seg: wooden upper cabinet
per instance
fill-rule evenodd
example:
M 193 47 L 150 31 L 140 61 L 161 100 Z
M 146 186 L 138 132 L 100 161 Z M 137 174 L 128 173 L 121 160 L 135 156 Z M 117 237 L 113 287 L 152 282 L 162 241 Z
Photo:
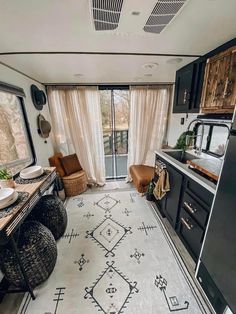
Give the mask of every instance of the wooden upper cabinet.
M 233 112 L 236 102 L 236 47 L 233 47 L 213 57 L 208 59 L 206 67 L 201 102 L 201 112 L 206 113 L 229 113 Z

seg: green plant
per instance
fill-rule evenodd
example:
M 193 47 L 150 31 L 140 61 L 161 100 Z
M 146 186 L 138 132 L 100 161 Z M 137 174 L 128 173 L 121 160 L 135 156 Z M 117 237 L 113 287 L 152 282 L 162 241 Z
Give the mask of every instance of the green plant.
M 178 149 L 186 150 L 189 147 L 186 144 L 186 137 L 189 136 L 193 136 L 194 134 L 194 132 L 192 131 L 187 131 L 183 133 L 182 133 L 178 139 L 177 142 L 176 146 L 173 148 Z
M 5 168 L 4 169 L 0 169 L 0 180 L 7 180 L 12 179 L 12 176 L 10 172 Z
M 153 194 L 153 191 L 155 187 L 154 183 L 151 181 L 148 186 L 147 193 L 149 194 Z

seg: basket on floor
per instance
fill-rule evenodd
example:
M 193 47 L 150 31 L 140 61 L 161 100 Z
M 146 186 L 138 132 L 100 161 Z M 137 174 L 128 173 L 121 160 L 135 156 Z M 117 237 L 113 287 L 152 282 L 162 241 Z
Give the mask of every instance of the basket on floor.
M 62 178 L 66 195 L 67 196 L 69 197 L 78 195 L 86 191 L 88 182 L 87 177 L 85 171 L 82 170 L 75 173 L 69 175 Z
M 53 270 L 57 259 L 57 248 L 55 240 L 51 232 L 47 228 L 37 221 L 27 221 L 21 225 L 17 246 L 19 254 L 30 284 L 32 288 L 33 288 L 42 283 L 49 277 Z M 0 248 L 0 267 L 2 272 L 8 281 L 13 285 L 17 287 L 25 288 L 25 283 L 15 254 L 10 244 L 8 244 Z
M 66 229 L 67 225 L 67 213 L 63 203 L 57 196 L 53 195 L 46 195 L 41 197 L 41 198 L 34 208 L 31 214 L 31 219 L 39 221 L 41 223 L 49 229 L 52 233 L 55 239 L 56 240 L 60 238 L 64 233 Z

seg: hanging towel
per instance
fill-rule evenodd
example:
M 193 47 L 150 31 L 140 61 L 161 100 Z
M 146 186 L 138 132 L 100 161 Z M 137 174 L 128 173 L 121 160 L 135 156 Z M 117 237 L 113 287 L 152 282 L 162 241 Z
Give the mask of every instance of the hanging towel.
M 160 173 L 159 176 L 158 181 L 157 179 L 156 185 L 153 191 L 153 193 L 155 197 L 157 200 L 161 200 L 166 194 L 169 190 L 170 192 L 169 174 L 167 170 L 163 169 Z

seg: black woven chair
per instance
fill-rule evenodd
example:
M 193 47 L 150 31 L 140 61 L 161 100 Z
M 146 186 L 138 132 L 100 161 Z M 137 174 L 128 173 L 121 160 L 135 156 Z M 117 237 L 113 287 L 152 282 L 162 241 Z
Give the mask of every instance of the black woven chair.
M 57 196 L 53 195 L 46 195 L 42 197 L 41 198 L 34 208 L 32 212 L 30 217 L 31 219 L 39 221 L 51 231 L 55 239 L 58 240 L 64 233 L 66 229 L 67 225 L 67 215 L 66 210 L 62 202 Z
M 19 231 L 18 244 L 17 244 L 20 257 L 32 288 L 33 288 L 42 283 L 49 277 L 54 268 L 57 257 L 57 249 L 56 242 L 51 232 L 47 228 L 37 221 L 28 221 L 23 223 Z M 0 269 L 10 283 L 17 287 L 25 288 L 25 284 L 18 262 L 10 244 L 8 244 L 0 248 Z

